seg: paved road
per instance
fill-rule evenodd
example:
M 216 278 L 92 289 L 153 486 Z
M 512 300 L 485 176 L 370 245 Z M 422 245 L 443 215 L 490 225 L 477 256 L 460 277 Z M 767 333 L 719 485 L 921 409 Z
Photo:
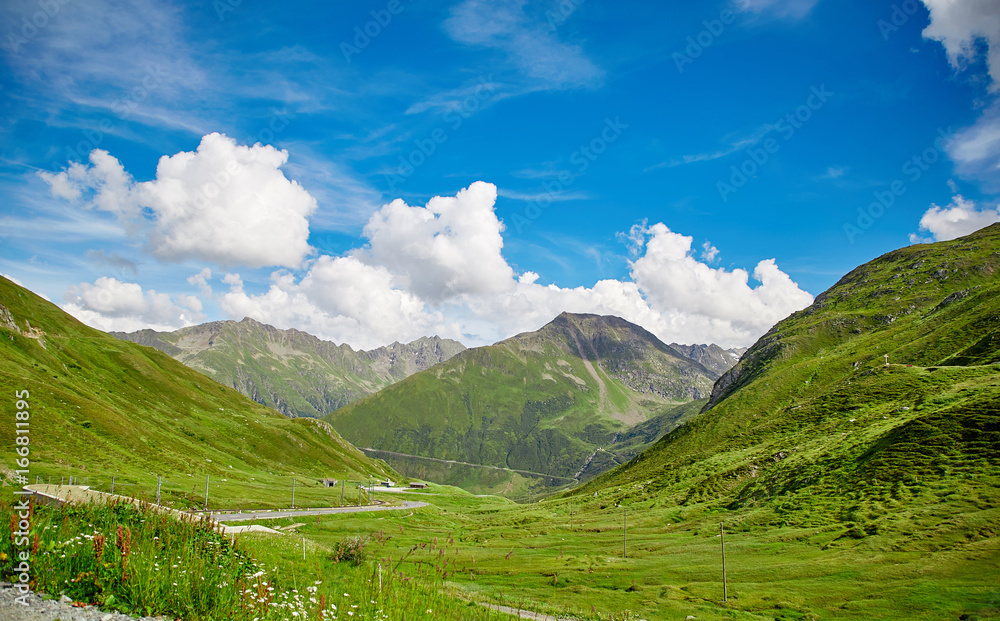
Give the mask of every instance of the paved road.
M 245 521 L 257 519 L 262 520 L 301 517 L 305 516 L 350 513 L 383 511 L 413 509 L 426 506 L 426 502 L 405 501 L 402 506 L 354 506 L 281 511 L 263 511 L 232 514 L 213 514 L 212 519 L 219 522 L 230 522 Z

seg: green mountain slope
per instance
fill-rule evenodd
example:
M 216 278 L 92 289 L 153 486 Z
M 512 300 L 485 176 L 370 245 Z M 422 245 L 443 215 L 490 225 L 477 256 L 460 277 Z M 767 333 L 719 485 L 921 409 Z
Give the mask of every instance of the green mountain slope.
M 346 344 L 338 345 L 297 330 L 281 330 L 246 317 L 241 321 L 218 321 L 169 332 L 143 330 L 131 333 L 111 333 L 118 338 L 157 348 L 185 364 L 261 403 L 292 417 L 304 416 L 320 417 L 359 398 L 373 393 L 418 371 L 431 367 L 465 349 L 460 342 L 436 337 L 425 337 L 407 344 L 396 343 L 369 351 L 356 351 Z
M 0 426 L 0 443 L 14 448 L 16 394 L 27 391 L 26 403 L 30 418 L 30 482 L 37 477 L 91 477 L 105 481 L 115 474 L 121 490 L 126 483 L 142 480 L 155 487 L 157 474 L 182 482 L 184 488 L 201 478 L 197 492 L 172 491 L 176 502 L 202 497 L 206 474 L 216 483 L 241 481 L 257 490 L 288 476 L 365 478 L 393 473 L 383 464 L 369 459 L 339 436 L 328 424 L 312 419 L 290 419 L 219 384 L 154 349 L 119 340 L 88 327 L 27 290 L 0 277 L 0 387 L 8 400 L 8 422 Z M 262 494 L 248 489 L 230 490 L 234 497 L 267 501 Z
M 616 435 L 674 406 L 707 396 L 717 374 L 682 356 L 643 329 L 616 317 L 563 314 L 536 332 L 522 334 L 496 344 L 468 350 L 431 369 L 416 374 L 376 394 L 343 407 L 326 418 L 346 437 L 359 446 L 430 458 L 509 468 L 560 477 L 540 480 L 552 484 L 569 482 L 581 476 L 599 447 L 611 445 Z M 446 468 L 431 473 L 448 482 L 479 490 L 477 479 L 465 469 L 453 479 Z M 386 456 L 387 461 L 402 469 L 406 464 Z M 486 486 L 497 488 L 492 477 Z
M 706 411 L 669 434 L 636 459 L 571 493 L 597 494 L 602 503 L 647 501 L 696 511 L 730 510 L 727 520 L 737 529 L 769 524 L 843 527 L 846 539 L 881 536 L 928 540 L 936 546 L 972 544 L 997 537 L 1000 493 L 1000 225 L 995 225 L 951 242 L 910 246 L 890 253 L 852 271 L 807 308 L 778 323 L 745 354 L 739 363 L 716 383 Z

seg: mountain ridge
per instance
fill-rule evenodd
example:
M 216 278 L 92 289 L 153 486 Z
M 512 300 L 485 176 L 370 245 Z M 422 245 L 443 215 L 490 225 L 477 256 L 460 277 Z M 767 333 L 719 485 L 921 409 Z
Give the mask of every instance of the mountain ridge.
M 397 342 L 370 350 L 355 350 L 348 344 L 337 344 L 296 329 L 280 329 L 247 317 L 240 321 L 226 320 L 206 323 L 169 332 L 142 330 L 130 333 L 112 332 L 115 337 L 156 348 L 222 383 L 233 387 L 254 400 L 291 416 L 320 417 L 348 403 L 446 359 L 466 348 L 460 342 L 436 337 L 422 337 L 406 344 Z
M 616 464 L 613 453 L 594 454 L 597 448 L 612 443 L 617 434 L 674 407 L 708 395 L 717 373 L 682 355 L 644 329 L 621 318 L 581 314 L 562 313 L 537 331 L 521 333 L 492 345 L 469 349 L 442 363 L 331 413 L 325 420 L 358 445 L 412 455 L 543 473 L 557 477 L 575 477 L 589 456 L 594 458 L 585 472 L 586 477 Z M 484 486 L 474 476 L 468 480 L 454 480 L 441 470 L 442 481 L 480 490 L 507 483 L 494 477 Z

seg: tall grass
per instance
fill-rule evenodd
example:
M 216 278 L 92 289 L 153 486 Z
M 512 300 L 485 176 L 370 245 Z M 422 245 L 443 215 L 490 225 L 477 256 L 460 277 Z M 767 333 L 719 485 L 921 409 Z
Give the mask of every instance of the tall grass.
M 65 595 L 77 601 L 125 612 L 202 621 L 266 621 L 284 619 L 421 619 L 432 615 L 437 619 L 474 620 L 499 619 L 499 614 L 450 596 L 441 590 L 441 582 L 415 580 L 364 562 L 338 563 L 333 553 L 323 558 L 328 571 L 293 562 L 287 554 L 279 561 L 273 548 L 296 548 L 290 541 L 245 540 L 222 534 L 211 521 L 180 520 L 144 505 L 113 503 L 62 506 L 33 505 L 29 538 L 32 554 L 31 589 L 54 596 Z M 15 547 L 16 515 L 10 502 L 0 504 L 3 523 L 11 522 L 11 537 L 0 537 L 0 578 L 14 579 L 17 554 L 22 550 Z M 255 546 L 273 549 L 263 551 L 270 561 L 278 561 L 270 570 L 255 559 Z

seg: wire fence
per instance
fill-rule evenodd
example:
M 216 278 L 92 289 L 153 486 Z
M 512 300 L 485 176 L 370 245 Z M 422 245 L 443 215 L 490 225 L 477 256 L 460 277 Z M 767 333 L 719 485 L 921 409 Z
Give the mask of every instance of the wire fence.
M 278 482 L 237 479 L 215 475 L 184 475 L 136 477 L 132 475 L 71 475 L 36 475 L 26 482 L 38 485 L 67 486 L 83 486 L 93 490 L 147 501 L 178 509 L 197 511 L 280 509 L 349 506 L 362 506 L 381 503 L 377 489 L 385 482 L 372 479 L 319 479 L 307 477 L 289 477 Z

